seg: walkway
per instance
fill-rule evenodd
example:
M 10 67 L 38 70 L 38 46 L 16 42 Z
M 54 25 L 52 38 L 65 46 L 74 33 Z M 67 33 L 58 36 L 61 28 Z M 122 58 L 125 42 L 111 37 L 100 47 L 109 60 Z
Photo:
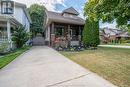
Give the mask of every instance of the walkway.
M 130 49 L 130 46 L 126 46 L 118 45 L 99 45 L 99 47 L 107 47 L 120 48 L 125 48 Z
M 24 54 L 22 55 L 0 71 L 0 87 L 117 87 L 95 74 L 83 68 L 77 64 L 71 61 L 54 50 L 48 47 L 44 47 L 40 46 L 42 47 L 34 47 L 30 50 Z

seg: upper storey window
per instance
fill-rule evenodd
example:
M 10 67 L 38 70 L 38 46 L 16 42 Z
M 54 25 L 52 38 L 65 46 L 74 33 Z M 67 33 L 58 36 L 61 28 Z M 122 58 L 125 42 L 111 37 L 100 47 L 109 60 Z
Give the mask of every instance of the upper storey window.
M 68 17 L 75 18 L 76 19 L 79 14 L 73 7 L 69 7 L 71 8 L 65 9 L 62 13 L 62 14 L 64 17 Z
M 13 14 L 14 12 L 14 2 L 12 1 L 1 1 L 1 13 L 4 14 Z
M 62 15 L 65 17 L 75 18 L 76 16 L 76 15 L 65 13 Z

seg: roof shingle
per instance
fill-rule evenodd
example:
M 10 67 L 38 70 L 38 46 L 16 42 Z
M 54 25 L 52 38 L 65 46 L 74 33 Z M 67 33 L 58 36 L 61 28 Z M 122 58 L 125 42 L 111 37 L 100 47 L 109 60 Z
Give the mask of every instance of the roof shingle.
M 59 13 L 50 11 L 46 11 L 48 22 L 47 24 L 52 22 L 65 23 L 70 24 L 83 25 L 85 24 L 85 20 L 77 16 L 71 17 L 67 17 L 62 15 L 62 13 Z

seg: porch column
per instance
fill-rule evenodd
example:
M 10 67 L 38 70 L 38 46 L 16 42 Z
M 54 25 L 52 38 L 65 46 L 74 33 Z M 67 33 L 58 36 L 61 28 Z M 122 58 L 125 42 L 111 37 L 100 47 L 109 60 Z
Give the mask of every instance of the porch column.
M 70 25 L 68 25 L 68 44 L 70 47 L 71 41 L 71 37 L 70 32 L 71 34 Z
M 10 46 L 10 48 L 12 48 L 12 44 L 11 37 L 11 27 L 9 19 L 7 22 L 7 35 Z
M 79 25 L 79 41 L 81 41 L 81 27 Z
M 55 36 L 55 32 L 54 23 L 52 23 L 51 30 L 51 46 L 54 46 Z
M 82 41 L 81 39 L 82 35 L 81 26 L 79 26 L 79 37 L 78 35 L 79 42 L 80 46 Z
M 55 34 L 54 23 L 52 23 L 52 25 L 51 34 Z

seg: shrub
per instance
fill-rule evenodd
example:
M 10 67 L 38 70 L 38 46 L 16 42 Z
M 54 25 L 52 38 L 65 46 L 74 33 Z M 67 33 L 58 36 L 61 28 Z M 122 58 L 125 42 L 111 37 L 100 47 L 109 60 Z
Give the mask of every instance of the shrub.
M 21 27 L 18 28 L 14 30 L 14 33 L 12 35 L 12 40 L 16 45 L 17 49 L 18 48 L 24 47 L 22 46 L 27 42 L 29 38 L 29 34 L 25 31 L 25 28 L 21 26 Z
M 97 47 L 97 44 L 98 46 L 100 42 L 99 35 L 99 22 L 98 21 L 94 21 L 86 20 L 85 26 L 83 32 L 83 43 L 85 47 L 85 48 L 90 47 Z
M 9 46 L 9 45 L 8 41 L 4 41 L 0 43 L 0 53 L 3 53 L 8 51 L 9 49 L 8 50 Z

